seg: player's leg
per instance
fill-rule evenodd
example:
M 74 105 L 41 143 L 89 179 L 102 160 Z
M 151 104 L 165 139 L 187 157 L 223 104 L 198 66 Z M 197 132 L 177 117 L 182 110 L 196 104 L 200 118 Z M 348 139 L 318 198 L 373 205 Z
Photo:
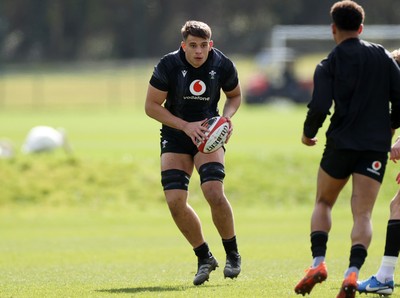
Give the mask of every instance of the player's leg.
M 206 242 L 203 235 L 200 219 L 194 210 L 188 203 L 188 187 L 190 176 L 193 170 L 193 160 L 191 156 L 186 154 L 168 153 L 163 153 L 161 157 L 162 183 L 167 203 L 172 216 L 178 228 L 192 246 L 198 259 L 198 271 L 193 282 L 196 286 L 204 283 L 209 277 L 209 273 L 217 267 L 218 263 L 212 255 Z M 200 264 L 200 260 L 204 261 Z
M 377 274 L 377 279 L 383 283 L 394 284 L 394 273 L 398 258 L 400 250 L 400 189 L 390 203 L 390 218 L 387 225 L 385 247 L 384 254 L 380 268 Z
M 393 220 L 400 220 L 400 190 L 398 190 L 396 194 L 393 198 L 390 205 L 390 219 Z M 400 174 L 399 175 L 400 177 Z
M 317 185 L 317 193 L 314 208 L 311 219 L 311 233 L 310 237 L 313 262 L 304 278 L 295 286 L 295 293 L 304 295 L 311 292 L 316 283 L 323 282 L 327 277 L 327 270 L 325 262 L 325 257 L 327 248 L 328 234 L 331 228 L 332 223 L 331 218 L 331 212 L 334 205 L 340 192 L 346 184 L 349 178 L 341 179 L 335 179 L 328 174 L 320 167 L 318 172 Z
M 345 273 L 345 277 L 340 291 L 337 297 L 355 297 L 355 293 L 358 288 L 359 291 L 359 285 L 357 281 L 359 272 L 365 261 L 367 255 L 367 251 L 372 238 L 372 227 L 371 218 L 374 205 L 378 195 L 385 172 L 388 156 L 386 152 L 363 151 L 356 153 L 358 157 L 354 159 L 353 176 L 353 189 L 351 199 L 351 204 L 353 219 L 353 226 L 351 234 L 352 243 L 349 260 L 349 266 Z
M 331 212 L 334 205 L 335 204 L 339 194 L 348 181 L 348 178 L 340 179 L 334 178 L 328 174 L 325 170 L 320 167 L 318 172 L 317 183 L 317 191 L 315 204 L 311 219 L 311 233 L 319 231 L 329 233 L 332 225 Z
M 171 153 L 164 153 L 161 157 L 162 185 L 163 185 L 166 201 L 172 216 L 177 226 L 185 237 L 194 248 L 200 245 L 205 241 L 202 233 L 200 221 L 197 215 L 188 203 L 188 186 L 190 177 L 192 173 L 193 162 L 190 155 Z
M 197 154 L 195 157 L 195 164 L 200 176 L 201 187 L 204 195 L 211 208 L 213 222 L 217 229 L 222 239 L 222 241 L 227 257 L 224 273 L 224 277 L 234 278 L 238 276 L 241 270 L 241 258 L 238 250 L 235 231 L 233 210 L 224 192 L 223 181 L 225 176 L 224 161 L 224 150 L 221 148 L 215 152 L 208 154 Z
M 195 157 L 195 164 L 200 176 L 201 188 L 205 197 L 211 208 L 212 218 L 215 225 L 220 235 L 224 239 L 229 239 L 235 236 L 233 212 L 230 204 L 224 192 L 223 181 L 225 176 L 224 159 L 224 153 L 223 148 L 210 154 L 197 154 Z
M 351 205 L 353 217 L 353 228 L 351 233 L 352 245 L 363 245 L 366 249 L 369 247 L 372 237 L 372 227 L 371 218 L 374 205 L 380 189 L 381 183 L 369 177 L 355 173 L 353 176 L 353 190 L 351 198 Z
M 357 281 L 360 269 L 364 263 L 367 255 L 367 250 L 370 244 L 372 236 L 372 228 L 371 217 L 373 208 L 381 185 L 381 182 L 361 174 L 354 173 L 353 176 L 353 190 L 351 198 L 351 205 L 353 217 L 353 226 L 351 234 L 352 245 L 350 251 L 349 266 L 345 273 L 344 279 L 341 288 L 337 297 L 355 297 L 355 294 L 358 287 Z
M 394 275 L 395 269 L 398 259 L 400 248 L 400 189 L 391 201 L 390 208 L 390 218 L 387 225 L 386 234 L 386 240 L 385 244 L 384 255 L 382 258 L 381 264 L 376 275 L 369 276 L 369 278 L 358 283 L 358 292 L 363 293 L 392 294 L 394 289 Z

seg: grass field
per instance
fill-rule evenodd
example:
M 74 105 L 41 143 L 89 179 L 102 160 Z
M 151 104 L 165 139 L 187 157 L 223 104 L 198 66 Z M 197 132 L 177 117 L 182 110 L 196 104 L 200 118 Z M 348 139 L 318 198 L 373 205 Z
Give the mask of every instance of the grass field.
M 238 238 L 243 261 L 243 272 L 237 280 L 223 280 L 222 273 L 224 255 L 218 234 L 211 225 L 208 210 L 199 204 L 195 204 L 204 223 L 204 229 L 209 244 L 221 267 L 211 274 L 210 281 L 201 287 L 192 286 L 192 281 L 196 268 L 194 255 L 175 227 L 166 209 L 161 206 L 150 208 L 120 207 L 106 208 L 39 208 L 35 207 L 3 209 L 1 215 L 2 236 L 0 274 L 1 297 L 193 297 L 295 297 L 293 290 L 295 283 L 303 276 L 303 271 L 311 262 L 308 238 L 309 207 L 301 206 L 294 208 L 278 208 L 235 206 Z M 329 277 L 327 282 L 315 288 L 312 297 L 335 297 L 347 264 L 349 215 L 346 208 L 340 207 L 334 212 L 335 226 L 331 233 L 328 254 Z M 376 233 L 362 277 L 373 272 L 379 264 L 383 235 Z M 381 220 L 374 227 L 380 232 L 385 228 Z M 385 217 L 387 213 L 378 208 L 375 216 Z
M 295 297 L 293 288 L 311 262 L 309 236 L 309 219 L 315 194 L 315 176 L 324 142 L 324 129 L 319 133 L 320 143 L 312 149 L 300 144 L 302 125 L 306 111 L 304 107 L 283 105 L 267 106 L 243 106 L 234 119 L 235 133 L 227 147 L 227 176 L 225 182 L 226 192 L 234 208 L 239 246 L 243 259 L 243 272 L 237 280 L 223 280 L 222 269 L 225 261 L 221 241 L 211 222 L 209 210 L 199 191 L 197 177 L 193 176 L 190 187 L 190 201 L 202 218 L 206 239 L 221 265 L 204 286 L 194 287 L 191 282 L 197 268 L 193 252 L 176 228 L 164 202 L 160 184 L 159 167 L 159 124 L 144 115 L 142 102 L 122 106 L 68 106 L 63 100 L 59 106 L 45 107 L 33 107 L 26 103 L 0 109 L 0 137 L 12 140 L 17 150 L 16 158 L 9 160 L 0 160 L 0 297 Z M 335 297 L 348 264 L 349 238 L 351 219 L 348 201 L 350 190 L 347 186 L 334 211 L 334 224 L 328 245 L 329 280 L 313 290 L 312 297 Z M 25 156 L 18 151 L 29 128 L 39 123 L 66 128 L 74 150 L 72 157 L 59 152 L 47 155 Z M 390 163 L 374 213 L 374 239 L 360 277 L 364 278 L 375 272 L 380 262 L 384 241 L 389 201 L 397 189 L 394 179 L 399 167 Z

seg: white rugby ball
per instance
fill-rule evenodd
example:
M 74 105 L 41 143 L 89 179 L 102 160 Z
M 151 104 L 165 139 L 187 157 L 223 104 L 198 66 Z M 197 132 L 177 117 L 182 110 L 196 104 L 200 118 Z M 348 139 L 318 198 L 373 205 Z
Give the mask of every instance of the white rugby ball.
M 230 127 L 229 123 L 225 117 L 216 116 L 206 120 L 202 125 L 208 129 L 204 134 L 208 137 L 203 140 L 198 140 L 197 143 L 198 150 L 203 153 L 211 153 L 222 147 L 224 145 L 228 135 Z

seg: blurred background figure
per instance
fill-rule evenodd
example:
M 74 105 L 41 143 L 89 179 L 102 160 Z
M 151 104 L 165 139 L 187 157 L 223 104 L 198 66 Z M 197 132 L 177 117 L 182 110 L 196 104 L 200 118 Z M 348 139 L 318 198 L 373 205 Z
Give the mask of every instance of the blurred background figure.
M 3 139 L 4 140 L 0 140 L 0 158 L 1 158 L 5 159 L 14 157 L 14 147 L 11 141 Z
M 311 98 L 313 84 L 312 80 L 300 79 L 296 77 L 294 68 L 295 64 L 295 60 L 288 60 L 282 63 L 282 70 L 275 73 L 275 77 L 271 77 L 266 74 L 258 73 L 250 78 L 250 82 L 247 82 L 246 97 L 245 99 L 248 104 L 268 103 L 276 101 L 286 100 L 294 103 L 303 104 L 308 103 Z
M 55 128 L 47 126 L 34 126 L 29 132 L 22 147 L 22 151 L 27 154 L 32 153 L 49 152 L 61 148 L 68 154 L 72 153 L 71 147 L 69 144 L 65 130 L 62 128 Z

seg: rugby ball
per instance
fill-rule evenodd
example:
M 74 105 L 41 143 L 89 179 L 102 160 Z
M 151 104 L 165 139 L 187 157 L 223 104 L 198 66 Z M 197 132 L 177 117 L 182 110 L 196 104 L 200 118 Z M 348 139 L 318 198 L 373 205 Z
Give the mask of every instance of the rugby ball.
M 205 133 L 207 139 L 201 140 L 197 140 L 197 146 L 199 151 L 203 153 L 211 153 L 222 147 L 225 143 L 226 140 L 229 133 L 230 125 L 226 118 L 221 116 L 217 116 L 208 119 L 201 124 L 208 129 Z

